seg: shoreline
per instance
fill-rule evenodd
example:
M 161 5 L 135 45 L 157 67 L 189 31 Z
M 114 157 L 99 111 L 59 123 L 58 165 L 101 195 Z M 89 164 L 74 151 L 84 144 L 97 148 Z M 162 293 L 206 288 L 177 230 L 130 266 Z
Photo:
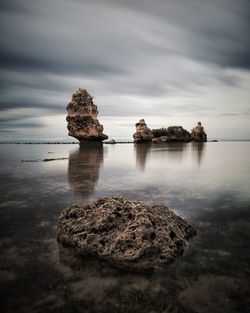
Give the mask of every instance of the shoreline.
M 0 144 L 4 144 L 21 145 L 43 145 L 41 144 L 47 145 L 61 145 L 59 144 L 68 145 L 66 144 L 80 145 L 80 142 L 59 142 L 55 141 L 51 142 L 30 142 L 26 141 L 28 142 L 0 142 Z M 250 139 L 229 140 L 219 140 L 216 139 L 212 140 L 208 140 L 207 143 L 210 142 L 214 143 L 217 142 L 250 142 Z M 103 142 L 101 143 L 111 145 L 120 144 L 133 144 L 136 142 L 132 141 L 118 141 L 113 144 Z M 189 143 L 194 141 L 187 142 L 181 141 L 177 141 L 175 142 L 167 142 L 167 144 L 184 143 Z M 150 144 L 148 143 L 139 143 L 142 144 Z M 207 142 L 203 142 L 201 143 L 205 143 Z

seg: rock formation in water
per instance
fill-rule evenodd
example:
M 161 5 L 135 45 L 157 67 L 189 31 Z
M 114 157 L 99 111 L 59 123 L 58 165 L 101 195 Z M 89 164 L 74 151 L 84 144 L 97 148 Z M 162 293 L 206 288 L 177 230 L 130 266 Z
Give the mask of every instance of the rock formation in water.
M 198 122 L 197 126 L 192 129 L 191 134 L 191 140 L 199 142 L 206 142 L 207 140 L 207 136 L 204 130 L 204 128 L 201 123 L 202 122 Z
M 74 137 L 81 142 L 88 141 L 103 141 L 109 137 L 103 133 L 103 126 L 99 122 L 97 118 L 98 113 L 97 106 L 93 102 L 93 98 L 86 90 L 79 88 L 72 96 L 72 100 L 67 106 L 68 115 L 66 118 L 68 125 L 67 127 L 69 131 L 68 135 Z
M 144 119 L 142 119 L 137 123 L 135 124 L 136 128 L 136 132 L 133 134 L 134 142 L 137 143 L 141 143 L 148 142 L 152 141 L 153 135 L 152 131 L 148 128 L 146 124 Z
M 138 201 L 131 201 L 123 197 L 106 197 L 98 200 L 92 204 L 87 204 L 83 205 L 75 204 L 71 205 L 63 211 L 59 219 L 57 234 L 57 240 L 63 244 L 75 247 L 77 253 L 81 255 L 93 255 L 107 261 L 111 264 L 121 268 L 125 268 L 138 271 L 146 271 L 163 267 L 175 260 L 176 257 L 183 252 L 189 238 L 196 234 L 192 226 L 176 215 L 165 206 L 161 204 L 150 206 Z
M 181 126 L 171 126 L 166 129 L 165 130 L 165 135 L 163 136 L 157 137 L 152 140 L 155 143 L 174 142 L 188 142 L 191 140 L 191 136 L 190 133 Z

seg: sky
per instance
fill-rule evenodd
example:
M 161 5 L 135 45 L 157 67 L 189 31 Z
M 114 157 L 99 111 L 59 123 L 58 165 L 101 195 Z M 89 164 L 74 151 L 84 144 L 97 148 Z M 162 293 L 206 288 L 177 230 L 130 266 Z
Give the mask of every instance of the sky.
M 42 140 L 67 139 L 66 108 L 72 94 L 80 87 L 88 90 L 99 110 L 98 118 L 109 138 L 131 139 L 137 120 L 144 118 L 149 128 L 155 128 L 179 125 L 190 131 L 201 120 L 210 139 L 250 139 L 250 0 L 242 0 L 87 0 L 0 0 L 0 112 L 0 141 L 11 140 Z

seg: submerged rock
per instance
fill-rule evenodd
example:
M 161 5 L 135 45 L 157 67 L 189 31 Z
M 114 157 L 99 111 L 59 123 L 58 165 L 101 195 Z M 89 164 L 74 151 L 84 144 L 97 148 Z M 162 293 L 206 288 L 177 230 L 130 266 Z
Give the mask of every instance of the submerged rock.
M 207 142 L 207 135 L 204 130 L 204 128 L 201 123 L 202 122 L 198 122 L 196 127 L 193 128 L 191 132 L 191 140 L 199 142 Z
M 153 135 L 152 131 L 148 128 L 146 124 L 144 119 L 142 119 L 137 123 L 135 124 L 136 128 L 136 132 L 133 134 L 134 142 L 137 143 L 141 143 L 148 142 L 152 141 Z
M 77 138 L 80 142 L 89 141 L 103 141 L 109 137 L 103 133 L 103 126 L 99 122 L 97 118 L 98 113 L 97 106 L 93 103 L 93 99 L 91 95 L 84 89 L 79 88 L 72 96 L 72 100 L 67 106 L 68 115 L 66 118 L 68 125 L 67 127 L 69 131 L 68 135 Z
M 59 219 L 57 234 L 57 240 L 63 244 L 76 247 L 76 252 L 82 255 L 95 255 L 102 259 L 106 260 L 113 265 L 121 268 L 125 268 L 138 271 L 145 271 L 163 267 L 175 260 L 178 254 L 182 254 L 189 238 L 197 233 L 192 226 L 172 212 L 165 206 L 160 204 L 149 206 L 141 202 L 129 200 L 123 197 L 109 197 L 100 199 L 93 203 L 84 205 L 73 204 L 64 210 Z

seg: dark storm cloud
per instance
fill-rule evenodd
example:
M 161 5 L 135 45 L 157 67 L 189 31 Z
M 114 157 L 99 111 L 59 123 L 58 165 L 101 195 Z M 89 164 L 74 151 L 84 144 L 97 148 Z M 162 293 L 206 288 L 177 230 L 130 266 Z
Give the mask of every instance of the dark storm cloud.
M 46 73 L 67 74 L 74 74 L 76 75 L 83 74 L 90 77 L 101 76 L 118 73 L 121 74 L 125 74 L 127 70 L 112 66 L 102 64 L 100 60 L 83 60 L 78 63 L 73 60 L 69 60 L 65 59 L 63 62 L 59 60 L 55 59 L 50 59 L 50 57 L 45 55 L 36 57 L 16 55 L 15 53 L 11 54 L 3 53 L 0 52 L 0 67 L 3 69 L 10 69 L 23 71 L 27 72 L 31 71 L 32 72 Z
M 12 109 L 29 108 L 34 108 L 36 107 L 44 109 L 48 109 L 52 112 L 59 113 L 65 113 L 65 108 L 63 108 L 59 105 L 54 104 L 50 104 L 42 102 L 29 99 L 25 101 L 13 100 L 12 100 L 8 102 L 1 102 L 0 108 L 0 112 L 4 112 L 4 111 Z
M 246 0 L 123 0 L 43 0 L 39 1 L 23 0 L 2 0 L 0 4 L 0 25 L 1 29 L 0 48 L 0 93 L 0 109 L 4 115 L 12 110 L 39 108 L 39 115 L 56 114 L 64 114 L 66 105 L 73 91 L 80 86 L 88 89 L 102 101 L 102 115 L 111 116 L 134 116 L 143 111 L 153 114 L 160 112 L 168 113 L 172 110 L 179 112 L 204 112 L 211 107 L 202 108 L 198 103 L 173 105 L 162 99 L 187 92 L 197 94 L 200 86 L 215 86 L 219 83 L 236 87 L 239 80 L 228 70 L 250 70 L 250 1 Z M 133 104 L 141 97 L 152 97 L 151 108 L 147 103 Z M 168 109 L 163 111 L 167 104 Z
M 27 7 L 24 6 L 20 0 L 19 1 L 15 0 L 1 0 L 0 3 L 0 11 L 3 12 L 8 12 L 23 13 L 27 12 Z
M 250 69 L 250 40 L 249 36 L 250 28 L 250 0 L 214 0 L 210 1 L 190 0 L 160 1 L 142 0 L 108 0 L 115 5 L 119 5 L 142 12 L 153 16 L 167 25 L 168 22 L 176 26 L 184 32 L 185 38 L 183 43 L 183 53 L 191 57 L 198 58 L 205 62 L 209 62 L 214 63 L 223 67 L 236 67 L 246 69 Z M 185 51 L 185 45 L 189 43 L 189 51 Z M 182 51 L 178 51 L 181 55 Z
M 140 56 L 157 57 L 170 53 L 197 59 L 227 67 L 239 67 L 244 69 L 250 67 L 250 41 L 249 36 L 250 26 L 250 2 L 246 0 L 216 0 L 212 1 L 184 0 L 167 1 L 131 0 L 112 0 L 92 1 L 88 6 L 88 1 L 76 1 L 70 2 L 58 0 L 50 1 L 21 1 L 14 0 L 3 2 L 2 7 L 8 9 L 7 14 L 4 9 L 1 14 L 4 31 L 2 35 L 0 57 L 2 67 L 24 70 L 35 70 L 62 73 L 73 73 L 85 75 L 99 75 L 113 73 L 123 74 L 140 60 Z M 174 40 L 180 40 L 179 44 L 174 44 Z M 158 36 L 160 42 L 153 42 Z
M 38 128 L 42 126 L 44 126 L 44 124 L 39 121 L 33 122 L 28 119 L 30 118 L 24 118 L 20 116 L 12 116 L 14 117 L 10 117 L 4 118 L 6 117 L 0 117 L 0 127 L 1 131 L 5 129 L 5 130 L 18 127 L 33 128 Z
M 18 120 L 8 121 L 10 122 L 5 122 L 0 119 L 0 127 L 1 131 L 4 130 L 8 130 L 14 128 L 39 128 L 43 126 L 44 126 L 44 124 L 40 122 L 27 122 Z

